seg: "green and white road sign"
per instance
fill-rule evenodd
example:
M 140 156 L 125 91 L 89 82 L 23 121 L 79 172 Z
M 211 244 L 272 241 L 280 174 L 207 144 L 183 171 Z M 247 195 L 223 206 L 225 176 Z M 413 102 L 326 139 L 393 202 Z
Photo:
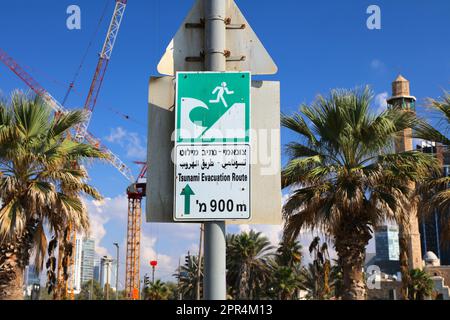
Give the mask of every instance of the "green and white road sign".
M 177 143 L 250 143 L 250 98 L 251 76 L 250 72 L 203 72 L 199 73 L 189 72 L 178 72 L 177 77 L 176 119 Z
M 251 152 L 250 119 L 251 105 L 250 96 L 251 76 L 250 72 L 224 72 L 220 73 L 208 72 L 197 73 L 191 72 L 179 72 L 177 77 L 175 166 L 175 197 L 174 220 L 181 221 L 236 220 L 250 218 L 250 156 Z

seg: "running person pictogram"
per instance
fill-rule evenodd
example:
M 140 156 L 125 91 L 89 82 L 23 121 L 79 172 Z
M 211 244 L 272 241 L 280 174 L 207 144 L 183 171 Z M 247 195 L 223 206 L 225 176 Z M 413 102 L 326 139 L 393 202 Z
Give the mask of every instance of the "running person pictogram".
M 227 109 L 228 107 L 228 105 L 225 99 L 224 95 L 225 93 L 228 95 L 233 95 L 234 93 L 234 91 L 230 91 L 227 86 L 227 84 L 226 82 L 222 82 L 221 86 L 216 87 L 212 93 L 213 95 L 217 94 L 217 98 L 214 100 L 210 100 L 210 103 L 219 103 L 221 100 L 222 102 Z

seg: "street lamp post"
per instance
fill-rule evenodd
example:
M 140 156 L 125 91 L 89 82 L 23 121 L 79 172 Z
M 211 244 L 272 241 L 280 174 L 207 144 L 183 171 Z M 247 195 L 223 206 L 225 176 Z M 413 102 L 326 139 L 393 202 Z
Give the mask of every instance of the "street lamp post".
M 119 281 L 119 245 L 118 243 L 114 243 L 114 246 L 116 246 L 116 300 L 118 300 L 119 294 L 119 285 L 118 287 Z

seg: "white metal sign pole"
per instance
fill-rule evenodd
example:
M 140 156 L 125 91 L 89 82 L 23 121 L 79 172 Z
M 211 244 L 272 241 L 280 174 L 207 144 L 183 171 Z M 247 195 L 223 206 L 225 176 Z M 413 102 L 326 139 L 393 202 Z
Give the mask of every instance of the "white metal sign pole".
M 207 300 L 226 300 L 226 230 L 224 221 L 205 222 L 205 253 L 204 288 L 204 298 Z M 205 71 L 226 71 L 226 59 L 225 55 L 226 35 L 226 27 L 225 23 L 226 13 L 226 0 L 204 0 L 205 23 L 205 38 L 206 50 Z

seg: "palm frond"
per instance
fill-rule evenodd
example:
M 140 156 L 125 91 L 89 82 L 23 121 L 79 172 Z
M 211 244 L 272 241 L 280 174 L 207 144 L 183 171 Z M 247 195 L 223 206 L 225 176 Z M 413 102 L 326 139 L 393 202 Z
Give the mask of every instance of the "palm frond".
M 57 116 L 51 127 L 48 131 L 48 139 L 56 139 L 62 135 L 70 133 L 70 129 L 71 130 L 81 123 L 86 120 L 87 116 L 82 110 L 71 111 Z

